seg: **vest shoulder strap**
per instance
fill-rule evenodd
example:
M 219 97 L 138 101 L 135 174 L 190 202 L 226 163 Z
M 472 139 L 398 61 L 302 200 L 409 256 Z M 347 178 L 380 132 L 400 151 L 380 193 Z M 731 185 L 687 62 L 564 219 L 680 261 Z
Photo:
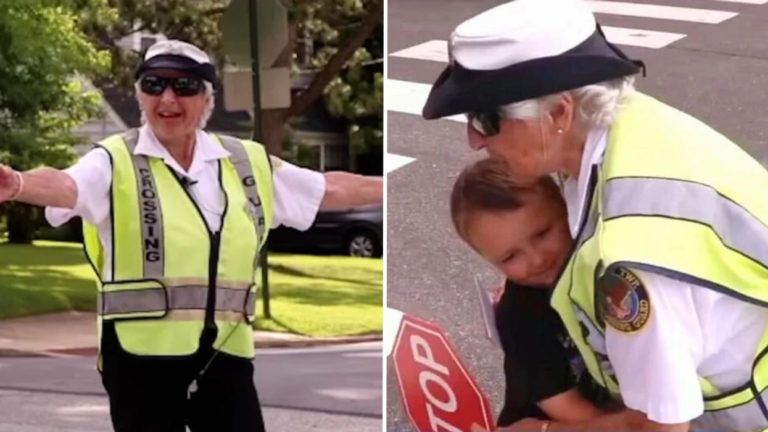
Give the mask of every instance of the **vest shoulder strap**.
M 230 159 L 236 170 L 241 184 L 248 199 L 251 204 L 251 213 L 257 226 L 257 232 L 260 239 L 260 247 L 265 245 L 268 230 L 271 225 L 273 196 L 272 171 L 270 158 L 264 146 L 256 142 L 248 140 L 242 140 L 229 135 L 215 135 L 225 149 L 231 154 Z
M 110 136 L 98 142 L 92 144 L 92 148 L 105 148 L 108 152 L 113 153 L 117 151 L 126 151 L 131 156 L 138 142 L 139 136 L 139 131 L 135 127 L 122 133 Z
M 138 129 L 133 128 L 122 133 L 109 136 L 97 142 L 91 143 L 91 149 L 104 149 L 108 156 L 113 173 L 121 168 L 127 168 L 119 161 L 131 161 L 133 152 L 138 141 L 139 134 Z M 86 257 L 99 279 L 99 283 L 103 283 L 103 268 L 105 260 L 105 252 L 99 239 L 98 228 L 83 220 L 83 246 Z M 115 263 L 113 262 L 112 274 L 114 275 L 114 269 Z

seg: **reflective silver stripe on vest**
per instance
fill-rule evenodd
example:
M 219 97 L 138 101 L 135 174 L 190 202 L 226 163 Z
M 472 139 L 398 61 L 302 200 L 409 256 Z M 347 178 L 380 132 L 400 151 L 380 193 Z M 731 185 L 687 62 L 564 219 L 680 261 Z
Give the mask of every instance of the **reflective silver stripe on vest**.
M 254 222 L 259 243 L 263 241 L 265 233 L 265 217 L 263 207 L 261 203 L 256 185 L 256 177 L 244 146 L 240 140 L 232 137 L 219 135 L 219 137 L 224 148 L 231 153 L 230 159 L 235 167 L 250 205 L 248 210 Z M 253 267 L 254 271 L 258 265 L 260 253 L 256 254 Z
M 137 186 L 140 203 L 140 215 L 142 227 L 142 236 L 141 243 L 144 260 L 143 267 L 145 278 L 161 278 L 164 273 L 164 235 L 162 227 L 162 214 L 160 202 L 157 192 L 156 183 L 147 157 L 142 155 L 134 155 L 139 136 L 138 130 L 133 129 L 122 136 L 132 157 L 134 169 L 137 180 Z
M 691 430 L 713 431 L 718 430 L 753 431 L 761 431 L 768 427 L 768 420 L 763 414 L 756 399 L 753 399 L 748 403 L 731 408 L 715 411 L 707 411 L 691 422 Z M 768 404 L 768 398 L 765 391 L 760 395 L 764 401 Z
M 206 310 L 208 287 L 200 286 L 183 286 L 181 287 L 156 288 L 116 291 L 105 293 L 100 293 L 100 298 L 97 303 L 100 307 L 99 313 L 105 315 L 157 312 L 163 312 L 167 310 L 192 309 Z M 235 290 L 218 288 L 216 292 L 216 311 L 231 311 L 253 315 L 255 311 L 255 302 L 247 301 L 249 297 L 249 290 Z
M 638 215 L 658 216 L 695 221 L 711 227 L 728 247 L 768 267 L 768 227 L 739 205 L 721 195 L 709 186 L 676 180 L 652 178 L 612 178 L 606 183 L 604 220 L 620 217 Z

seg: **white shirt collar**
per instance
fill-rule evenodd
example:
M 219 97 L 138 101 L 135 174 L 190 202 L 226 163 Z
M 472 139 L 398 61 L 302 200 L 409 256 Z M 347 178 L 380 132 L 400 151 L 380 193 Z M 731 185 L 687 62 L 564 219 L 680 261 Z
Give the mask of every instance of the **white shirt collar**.
M 602 127 L 593 130 L 588 134 L 583 153 L 578 180 L 570 178 L 565 182 L 563 191 L 567 206 L 569 223 L 572 236 L 575 237 L 578 233 L 581 220 L 586 209 L 584 207 L 587 200 L 587 188 L 590 183 L 592 174 L 592 167 L 601 163 L 607 144 L 608 127 Z
M 214 140 L 209 134 L 201 130 L 197 130 L 195 148 L 193 157 L 193 161 L 188 172 L 183 169 L 175 160 L 164 146 L 159 142 L 149 126 L 145 124 L 140 128 L 138 141 L 133 153 L 136 155 L 141 155 L 163 159 L 165 163 L 181 174 L 186 174 L 194 178 L 200 171 L 206 162 L 221 159 L 232 155 Z

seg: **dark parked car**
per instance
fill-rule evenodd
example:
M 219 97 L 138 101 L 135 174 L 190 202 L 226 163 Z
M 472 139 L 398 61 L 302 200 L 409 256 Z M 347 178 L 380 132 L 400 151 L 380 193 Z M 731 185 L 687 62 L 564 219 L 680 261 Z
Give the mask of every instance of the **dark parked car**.
M 328 251 L 356 257 L 381 257 L 383 250 L 382 234 L 383 220 L 383 205 L 375 205 L 336 211 L 320 211 L 313 225 L 308 230 L 303 232 L 282 226 L 269 232 L 269 239 L 270 250 L 278 252 Z

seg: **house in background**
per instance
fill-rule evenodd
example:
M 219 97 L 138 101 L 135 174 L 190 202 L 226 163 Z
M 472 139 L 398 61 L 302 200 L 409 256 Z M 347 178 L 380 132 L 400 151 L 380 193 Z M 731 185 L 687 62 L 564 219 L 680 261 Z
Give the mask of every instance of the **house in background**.
M 303 116 L 292 119 L 289 123 L 292 131 L 291 135 L 292 139 L 309 147 L 316 155 L 314 159 L 317 164 L 308 167 L 319 171 L 336 170 L 347 170 L 351 169 L 349 141 L 347 130 L 349 125 L 346 120 L 333 117 L 326 109 L 323 100 L 319 99 Z M 82 137 L 89 143 L 97 142 L 107 137 L 141 125 L 141 115 L 133 91 L 126 91 L 109 84 L 97 84 L 88 82 L 85 86 L 99 91 L 102 95 L 102 105 L 104 116 L 90 120 L 76 130 L 75 134 Z M 245 110 L 229 111 L 225 108 L 223 85 L 219 82 L 217 87 L 215 108 L 207 127 L 207 131 L 247 138 L 251 136 L 252 122 L 250 114 Z M 155 43 L 166 38 L 161 35 L 155 35 L 137 32 L 121 40 L 117 45 L 142 52 Z M 308 73 L 301 73 L 292 83 L 292 93 L 301 90 L 309 84 L 312 76 Z M 77 149 L 80 155 L 89 149 L 91 145 L 84 145 Z

